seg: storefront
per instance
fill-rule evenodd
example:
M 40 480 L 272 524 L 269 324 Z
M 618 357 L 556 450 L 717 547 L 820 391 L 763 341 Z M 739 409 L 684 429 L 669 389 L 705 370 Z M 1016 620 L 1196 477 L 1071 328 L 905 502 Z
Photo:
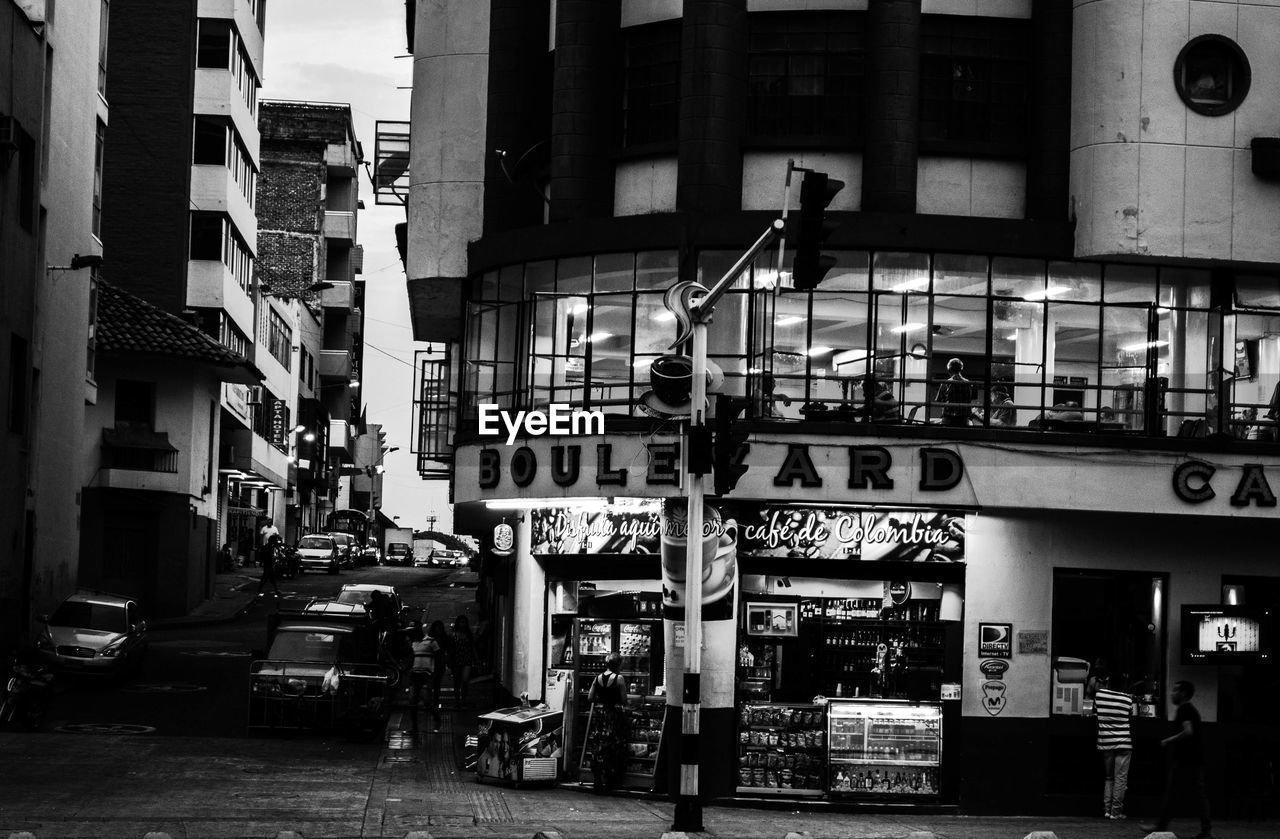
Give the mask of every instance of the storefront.
M 784 434 L 752 433 L 747 473 L 731 498 L 710 501 L 704 553 L 703 734 L 712 743 L 702 764 L 703 793 L 715 797 L 830 800 L 902 805 L 959 805 L 968 812 L 1090 813 L 1099 787 L 1087 679 L 1101 660 L 1140 698 L 1130 803 L 1153 805 L 1161 783 L 1159 739 L 1167 734 L 1171 682 L 1192 679 L 1216 757 L 1244 760 L 1278 738 L 1263 710 L 1271 680 L 1268 615 L 1226 643 L 1252 644 L 1233 657 L 1192 656 L 1189 608 L 1241 598 L 1264 613 L 1280 591 L 1273 568 L 1274 499 L 1265 470 L 1234 454 L 1007 446 L 982 443 Z M 512 618 L 506 683 L 565 710 L 568 778 L 591 781 L 586 692 L 608 651 L 621 652 L 632 705 L 626 786 L 666 792 L 681 718 L 669 685 L 679 684 L 683 653 L 682 574 L 685 540 L 680 524 L 684 502 L 666 464 L 678 455 L 678 437 L 613 435 L 596 440 L 527 439 L 512 447 L 478 446 L 461 458 L 459 486 L 472 481 L 469 500 L 501 509 L 515 530 L 509 590 Z M 1230 810 L 1231 785 L 1222 779 L 1210 793 Z

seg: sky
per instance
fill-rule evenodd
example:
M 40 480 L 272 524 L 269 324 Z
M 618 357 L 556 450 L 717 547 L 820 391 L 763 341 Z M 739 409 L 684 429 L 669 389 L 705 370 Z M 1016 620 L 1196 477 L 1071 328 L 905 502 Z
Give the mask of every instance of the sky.
M 406 48 L 404 0 L 267 0 L 264 46 L 265 64 L 260 98 L 351 104 L 357 136 L 367 161 L 373 162 L 376 120 L 408 120 L 412 63 Z M 427 529 L 429 516 L 436 516 L 435 530 L 453 531 L 445 481 L 423 482 L 417 474 L 410 427 L 413 393 L 413 350 L 427 347 L 412 340 L 405 275 L 395 247 L 394 225 L 405 218 L 401 207 L 375 204 L 371 183 L 362 175 L 360 191 L 366 209 L 358 215 L 358 242 L 363 246 L 366 295 L 363 383 L 367 422 L 383 424 L 387 446 L 400 448 L 384 457 L 382 512 L 404 526 Z

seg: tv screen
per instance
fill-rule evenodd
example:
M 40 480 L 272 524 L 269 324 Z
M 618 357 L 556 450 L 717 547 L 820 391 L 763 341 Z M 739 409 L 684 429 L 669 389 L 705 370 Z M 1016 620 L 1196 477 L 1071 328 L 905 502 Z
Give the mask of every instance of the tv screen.
M 1266 660 L 1270 655 L 1271 614 L 1269 610 L 1257 607 L 1211 604 L 1207 605 L 1182 605 L 1182 660 L 1184 664 L 1199 663 L 1254 663 Z

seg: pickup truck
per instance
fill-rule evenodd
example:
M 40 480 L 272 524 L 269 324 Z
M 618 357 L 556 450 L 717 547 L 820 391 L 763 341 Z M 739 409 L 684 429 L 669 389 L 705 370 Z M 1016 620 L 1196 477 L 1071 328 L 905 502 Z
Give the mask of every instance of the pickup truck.
M 381 662 L 377 630 L 362 612 L 348 616 L 332 615 L 282 614 L 270 633 L 271 639 L 266 657 L 252 662 L 249 674 L 250 690 L 248 724 L 251 729 L 336 728 L 353 733 L 381 733 L 389 718 L 396 673 Z

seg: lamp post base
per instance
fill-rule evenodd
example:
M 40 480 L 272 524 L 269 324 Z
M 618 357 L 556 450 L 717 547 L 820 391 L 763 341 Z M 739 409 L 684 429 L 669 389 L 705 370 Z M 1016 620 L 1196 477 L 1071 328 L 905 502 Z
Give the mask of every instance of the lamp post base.
M 704 832 L 702 805 L 701 801 L 694 797 L 680 796 L 675 803 L 671 831 L 686 832 Z

